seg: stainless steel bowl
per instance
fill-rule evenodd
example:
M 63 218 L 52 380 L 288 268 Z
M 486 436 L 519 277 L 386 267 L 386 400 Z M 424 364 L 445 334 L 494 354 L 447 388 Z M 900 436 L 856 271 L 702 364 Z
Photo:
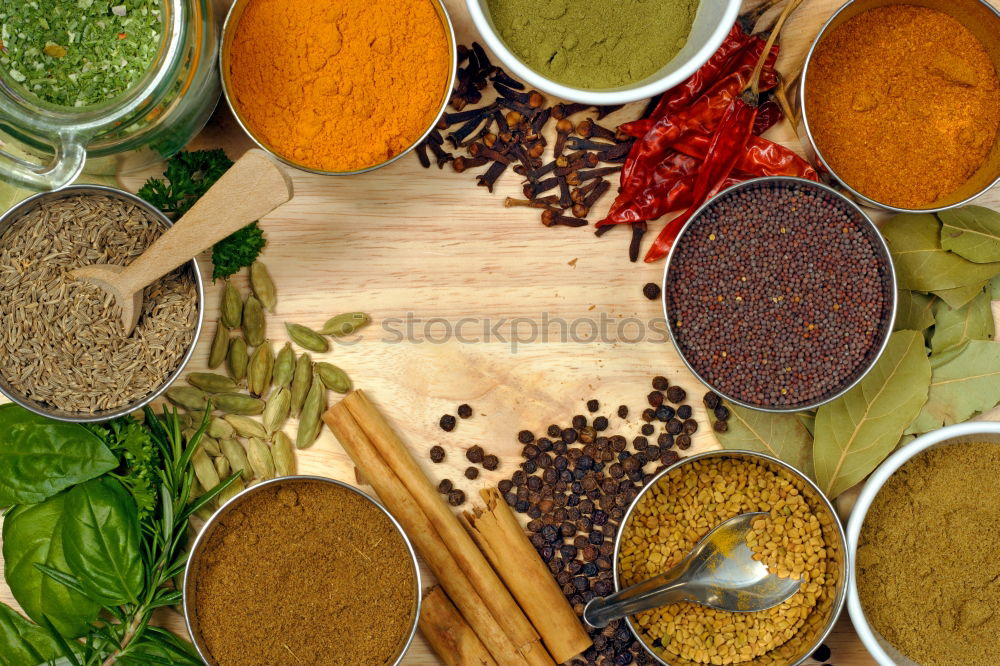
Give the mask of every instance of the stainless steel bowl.
M 779 177 L 775 176 L 750 180 L 733 186 L 711 198 L 695 212 L 681 230 L 667 258 L 662 285 L 661 302 L 672 344 L 686 366 L 701 382 L 730 402 L 755 410 L 778 413 L 786 413 L 812 410 L 843 395 L 859 383 L 875 365 L 887 346 L 895 319 L 898 302 L 896 278 L 890 251 L 884 238 L 871 220 L 858 205 L 831 187 L 809 180 L 791 177 Z M 816 401 L 788 406 L 759 405 L 747 402 L 720 390 L 705 379 L 688 359 L 676 338 L 672 318 L 667 308 L 667 299 L 671 267 L 676 249 L 683 242 L 684 236 L 703 213 L 720 199 L 759 186 L 774 183 L 793 183 L 803 187 L 824 191 L 834 197 L 855 212 L 866 228 L 885 265 L 888 282 L 885 287 L 890 304 L 888 315 L 882 322 L 881 339 L 869 354 L 869 358 L 850 381 Z
M 222 43 L 219 55 L 223 95 L 238 124 L 257 146 L 284 164 L 306 172 L 322 175 L 340 176 L 366 173 L 390 164 L 403 157 L 424 141 L 435 128 L 445 111 L 450 100 L 457 72 L 457 44 L 453 24 L 446 8 L 441 0 L 431 0 L 442 24 L 448 43 L 451 66 L 448 78 L 441 90 L 442 99 L 438 112 L 420 137 L 404 150 L 385 161 L 368 167 L 351 171 L 323 171 L 297 163 L 282 155 L 251 131 L 244 119 L 238 106 L 233 102 L 228 63 L 228 56 L 236 27 L 250 0 L 236 0 L 230 7 L 223 26 Z
M 849 558 L 845 533 L 830 502 L 810 479 L 793 467 L 771 456 L 750 451 L 736 450 L 716 450 L 704 452 L 684 458 L 663 470 L 649 481 L 625 512 L 615 539 L 613 567 L 615 591 L 622 589 L 618 566 L 619 554 L 623 538 L 628 531 L 630 517 L 644 496 L 654 488 L 665 475 L 699 461 L 714 458 L 744 460 L 764 465 L 777 474 L 801 486 L 804 496 L 820 523 L 824 538 L 832 555 L 828 576 L 834 580 L 827 583 L 829 593 L 821 600 L 795 636 L 785 644 L 755 659 L 743 663 L 749 666 L 792 666 L 803 663 L 823 642 L 832 630 L 846 601 L 850 573 Z M 656 662 L 665 666 L 700 666 L 695 662 L 678 659 L 668 663 L 640 634 L 633 618 L 629 616 L 627 623 L 632 633 Z
M 83 414 L 56 409 L 40 403 L 15 391 L 0 375 L 0 392 L 12 401 L 37 414 L 60 421 L 75 422 L 99 422 L 111 420 L 142 408 L 156 399 L 175 381 L 180 377 L 193 354 L 202 330 L 205 303 L 203 279 L 196 260 L 192 259 L 187 266 L 194 280 L 197 293 L 197 316 L 192 342 L 175 370 L 166 377 L 162 385 L 156 390 L 139 400 L 115 409 Z M 39 193 L 28 198 L 12 208 L 0 217 L 0 234 L 21 217 L 46 203 L 78 195 L 100 195 L 115 198 L 139 206 L 153 219 L 157 220 L 166 228 L 173 223 L 161 212 L 139 197 L 128 192 L 111 187 L 96 185 L 76 185 L 59 190 Z
M 397 520 L 376 500 L 362 491 L 350 485 L 330 478 L 304 475 L 282 477 L 265 481 L 244 490 L 233 497 L 217 510 L 204 526 L 192 546 L 184 574 L 183 587 L 183 608 L 187 630 L 195 647 L 205 664 L 211 665 L 215 663 L 211 660 L 200 629 L 200 625 L 194 610 L 196 603 L 196 589 L 194 583 L 199 574 L 200 560 L 206 543 L 221 521 L 228 513 L 238 507 L 250 496 L 272 485 L 308 482 L 317 482 L 338 486 L 359 495 L 381 511 L 393 524 L 406 546 L 410 556 L 415 583 L 412 627 L 397 656 L 390 666 L 396 666 L 400 663 L 412 644 L 418 625 L 420 613 L 422 585 L 420 571 L 415 552 L 409 538 Z M 324 618 L 316 618 L 319 622 Z
M 801 119 L 798 130 L 807 139 L 811 160 L 820 166 L 820 171 L 826 178 L 858 199 L 874 207 L 899 213 L 936 212 L 965 205 L 985 193 L 1000 182 L 1000 133 L 996 138 L 985 164 L 960 188 L 925 208 L 919 209 L 907 209 L 894 206 L 875 200 L 856 190 L 842 179 L 822 155 L 809 126 L 806 90 L 809 82 L 809 69 L 818 46 L 827 35 L 846 21 L 870 9 L 892 5 L 916 5 L 938 10 L 958 20 L 984 44 L 996 67 L 1000 71 L 1000 10 L 983 0 L 849 0 L 834 13 L 818 33 L 807 54 L 798 90 L 801 107 Z

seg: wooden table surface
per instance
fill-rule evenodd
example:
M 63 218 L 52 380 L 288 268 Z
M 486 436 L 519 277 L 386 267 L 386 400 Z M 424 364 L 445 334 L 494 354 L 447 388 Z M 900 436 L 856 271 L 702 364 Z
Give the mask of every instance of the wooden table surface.
M 318 325 L 337 312 L 364 310 L 375 320 L 355 344 L 339 345 L 328 357 L 348 372 L 388 414 L 433 479 L 462 477 L 461 450 L 476 442 L 503 458 L 499 472 L 483 474 L 478 483 L 494 483 L 518 464 L 520 447 L 514 436 L 520 428 L 541 429 L 583 410 L 583 401 L 593 397 L 610 407 L 628 403 L 637 415 L 652 376 L 662 373 L 691 392 L 702 427 L 692 451 L 718 447 L 697 397 L 704 391 L 650 322 L 661 318 L 660 305 L 641 296 L 642 284 L 660 281 L 664 264 L 630 264 L 625 256 L 629 234 L 619 230 L 597 239 L 589 229 L 543 228 L 533 210 L 503 208 L 503 197 L 519 194 L 518 178 L 506 173 L 492 196 L 468 174 L 421 169 L 412 154 L 381 170 L 348 178 L 330 178 L 295 172 L 295 198 L 262 222 L 269 242 L 264 256 L 281 293 L 277 315 L 270 317 L 269 334 L 279 347 L 285 340 L 283 320 Z M 808 0 L 797 10 L 784 31 L 779 70 L 797 73 L 807 49 L 823 22 L 839 5 L 838 0 Z M 299 456 L 299 471 L 355 482 L 353 466 L 332 435 L 326 429 L 318 442 Z M 192 147 L 224 147 L 233 159 L 251 145 L 223 107 Z M 855 635 L 845 613 L 827 642 L 836 666 L 874 664 Z M 220 287 L 208 287 L 208 335 L 201 340 L 189 370 L 204 370 Z M 446 0 L 460 44 L 477 38 L 463 0 Z M 438 418 L 465 401 L 473 406 L 476 415 L 448 435 L 437 427 Z M 403 663 L 412 666 L 439 664 L 419 634 Z M 785 123 L 770 132 L 769 137 L 800 150 L 794 131 Z M 548 340 L 541 337 L 542 318 L 566 320 L 572 339 L 559 339 L 558 324 L 550 324 Z M 432 466 L 425 452 L 436 443 L 452 452 L 445 465 Z M 636 103 L 608 118 L 608 124 L 634 118 L 643 106 Z M 168 610 L 160 619 L 183 634 L 183 618 Z M 608 337 L 588 342 L 603 320 L 611 323 Z M 1000 192 L 993 191 L 976 203 L 1000 208 Z M 0 582 L 0 600 L 13 603 L 8 587 Z M 143 180 L 136 175 L 122 181 L 133 191 Z M 628 317 L 634 320 L 616 336 L 617 325 Z M 462 479 L 461 487 L 473 492 L 475 484 Z M 202 265 L 210 275 L 210 262 L 202 256 Z M 647 243 L 660 227 L 654 222 Z

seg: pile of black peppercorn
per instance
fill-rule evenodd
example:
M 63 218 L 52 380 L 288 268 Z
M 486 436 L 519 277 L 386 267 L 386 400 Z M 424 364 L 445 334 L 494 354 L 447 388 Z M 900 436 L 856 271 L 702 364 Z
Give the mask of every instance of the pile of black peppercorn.
M 499 458 L 492 454 L 486 454 L 481 446 L 475 445 L 466 450 L 466 458 L 472 463 L 481 465 L 485 470 L 492 471 L 499 468 Z M 450 479 L 443 479 L 438 486 L 438 491 L 447 497 L 448 502 L 453 506 L 460 506 L 466 502 L 466 494 L 463 490 L 456 488 Z M 429 453 L 430 460 L 435 463 L 442 463 L 446 457 L 445 449 L 439 445 L 431 446 Z M 457 421 L 453 415 L 445 414 L 440 418 L 439 423 L 442 430 L 450 432 L 455 428 Z M 466 420 L 472 416 L 472 409 L 470 405 L 464 403 L 457 408 L 458 417 Z M 479 468 L 470 465 L 464 472 L 464 476 L 469 480 L 476 480 L 479 476 Z

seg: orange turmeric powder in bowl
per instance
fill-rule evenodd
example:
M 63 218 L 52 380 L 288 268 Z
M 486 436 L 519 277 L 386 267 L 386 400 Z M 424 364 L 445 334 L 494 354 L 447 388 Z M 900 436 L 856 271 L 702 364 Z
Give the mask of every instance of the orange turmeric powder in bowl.
M 241 125 L 256 143 L 290 165 L 321 174 L 346 174 L 366 171 L 393 161 L 425 138 L 442 114 L 453 82 L 455 66 L 455 40 L 448 15 L 438 0 L 238 0 L 231 8 L 224 31 L 221 65 L 225 96 Z

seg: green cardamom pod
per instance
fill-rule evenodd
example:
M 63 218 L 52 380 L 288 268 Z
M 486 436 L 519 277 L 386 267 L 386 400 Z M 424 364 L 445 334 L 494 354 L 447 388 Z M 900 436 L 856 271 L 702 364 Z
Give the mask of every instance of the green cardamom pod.
M 230 329 L 235 329 L 241 327 L 243 303 L 238 291 L 230 281 L 226 280 L 220 306 L 222 322 Z
M 237 390 L 237 384 L 230 378 L 224 375 L 212 373 L 191 373 L 186 378 L 188 383 L 208 393 L 212 393 L 231 392 Z
M 274 359 L 270 341 L 261 343 L 255 350 L 249 361 L 247 374 L 248 388 L 251 394 L 260 397 L 265 396 L 271 387 Z
M 301 410 L 307 394 L 312 384 L 312 378 L 313 366 L 311 358 L 308 353 L 303 353 L 296 361 L 291 388 L 291 407 L 292 415 L 297 418 L 300 416 Z
M 216 499 L 217 502 L 220 507 L 245 489 L 244 482 L 239 478 L 237 478 L 218 495 Z
M 286 322 L 285 326 L 292 341 L 301 347 L 310 351 L 321 353 L 329 351 L 330 345 L 328 340 L 315 331 L 305 326 L 298 324 Z
M 207 403 L 207 396 L 203 391 L 195 387 L 179 386 L 174 386 L 167 389 L 165 394 L 167 399 L 173 404 L 186 409 L 205 411 Z
M 275 361 L 272 380 L 275 386 L 284 387 L 289 387 L 293 377 L 296 359 L 295 353 L 290 343 L 286 342 L 284 346 L 278 353 Z
M 276 287 L 267 267 L 261 261 L 255 261 L 250 267 L 249 271 L 251 287 L 254 293 L 259 300 L 269 311 L 274 312 L 277 302 L 277 296 Z
M 326 362 L 318 362 L 316 365 L 316 370 L 323 384 L 329 389 L 338 393 L 344 394 L 350 391 L 352 386 L 350 378 L 343 370 L 338 367 Z
M 210 369 L 216 369 L 224 362 L 229 348 L 230 331 L 220 320 L 217 325 L 216 331 L 211 345 L 208 365 Z
M 290 391 L 283 387 L 276 390 L 269 398 L 262 417 L 264 427 L 268 434 L 279 431 L 284 424 L 288 417 L 290 409 Z
M 216 407 L 225 414 L 229 414 L 249 416 L 261 414 L 264 408 L 264 401 L 247 395 L 236 393 L 224 393 L 214 397 Z
M 291 476 L 297 474 L 297 466 L 295 450 L 292 441 L 284 432 L 278 431 L 274 435 L 271 452 L 275 468 L 275 472 L 277 476 Z
M 322 334 L 337 337 L 347 336 L 370 323 L 371 320 L 368 314 L 361 312 L 339 314 L 329 319 L 319 331 Z
M 226 414 L 223 418 L 234 430 L 236 434 L 244 438 L 255 437 L 266 438 L 267 434 L 262 424 L 258 421 L 247 416 L 232 414 Z
M 219 443 L 216 439 L 203 433 L 200 440 L 200 447 L 210 456 L 215 457 L 221 455 L 221 451 Z
M 235 433 L 234 427 L 222 418 L 212 417 L 207 428 L 207 434 L 213 438 L 221 440 L 233 437 Z
M 213 462 L 206 452 L 199 447 L 192 456 L 191 461 L 192 467 L 201 486 L 207 491 L 211 490 L 220 483 L 220 478 Z
M 262 344 L 266 336 L 266 320 L 262 304 L 255 296 L 249 295 L 243 308 L 242 323 L 243 335 L 250 346 L 256 347 Z
M 309 448 L 315 441 L 318 436 L 322 426 L 321 416 L 326 406 L 326 389 L 318 375 L 314 374 L 310 388 L 303 405 L 298 426 L 295 445 L 299 449 Z
M 235 337 L 230 341 L 229 350 L 227 356 L 227 372 L 234 382 L 240 384 L 246 378 L 248 359 L 249 361 L 248 350 L 245 340 L 241 337 Z
M 273 459 L 270 451 L 267 445 L 260 438 L 249 438 L 247 445 L 247 458 L 256 478 L 263 480 L 267 480 L 273 478 L 275 473 L 275 468 Z
M 230 465 L 227 459 L 223 456 L 218 456 L 213 459 L 213 461 L 215 468 L 220 480 L 227 478 L 231 473 Z
M 220 446 L 224 455 L 228 461 L 232 472 L 241 472 L 241 476 L 244 480 L 249 481 L 253 478 L 253 472 L 249 464 L 244 447 L 234 439 L 225 439 L 220 442 Z

